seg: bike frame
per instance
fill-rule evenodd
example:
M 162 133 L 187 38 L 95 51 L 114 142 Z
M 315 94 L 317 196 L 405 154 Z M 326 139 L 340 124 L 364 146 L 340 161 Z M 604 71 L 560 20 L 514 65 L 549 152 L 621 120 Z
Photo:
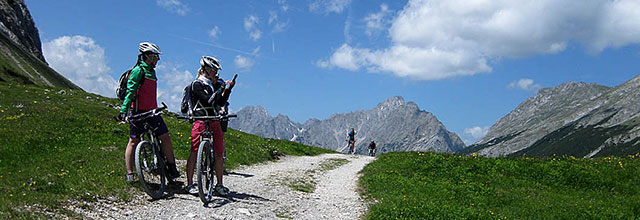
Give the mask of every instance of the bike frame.
M 205 204 L 211 201 L 212 192 L 216 177 L 215 166 L 215 162 L 216 162 L 213 148 L 215 136 L 210 126 L 210 122 L 215 121 L 226 121 L 232 117 L 237 117 L 237 115 L 228 115 L 226 116 L 178 116 L 178 119 L 186 119 L 192 122 L 199 120 L 203 121 L 205 125 L 205 130 L 200 135 L 200 143 L 196 163 L 196 174 L 198 178 L 198 187 L 200 198 Z M 208 166 L 206 171 L 209 179 L 204 180 L 209 182 L 209 186 L 204 186 L 201 179 L 205 173 L 202 172 L 203 166 L 202 161 L 209 161 Z M 205 149 L 205 143 L 209 143 L 210 149 Z M 206 191 L 203 187 L 209 187 Z
M 164 163 L 166 167 L 167 162 L 166 158 L 163 151 L 162 152 L 161 144 L 157 137 L 154 134 L 154 129 L 152 129 L 150 125 L 145 121 L 144 124 L 145 134 L 141 136 L 141 142 L 146 140 L 149 141 L 152 147 L 152 151 L 155 155 L 156 152 L 160 157 L 159 159 L 163 160 L 163 165 Z M 165 167 L 159 167 L 161 170 L 165 175 L 166 177 L 166 171 Z M 148 140 L 144 138 L 146 137 L 144 136 L 148 136 Z
M 151 111 L 153 111 L 154 112 L 149 115 L 135 120 L 131 120 L 130 123 L 132 123 L 136 121 L 137 120 L 143 121 L 143 128 L 145 131 L 142 136 L 141 134 L 140 141 L 141 142 L 146 140 L 149 141 L 151 145 L 154 152 L 152 153 L 158 153 L 166 166 L 167 162 L 167 161 L 163 151 L 162 152 L 161 144 L 157 137 L 154 134 L 155 129 L 152 129 L 151 125 L 145 120 L 144 119 L 156 116 L 157 115 L 161 115 L 162 111 L 156 111 L 156 109 L 155 109 Z M 136 115 L 138 116 L 146 114 L 148 114 L 148 112 L 147 112 Z M 163 108 L 158 108 L 162 110 L 166 109 L 166 104 Z M 162 167 L 162 172 L 166 171 L 164 167 Z M 145 137 L 146 135 L 148 138 L 147 140 Z M 131 116 L 134 117 L 136 116 Z
M 144 132 L 141 134 L 140 141 L 136 146 L 135 153 L 135 164 L 139 179 L 142 186 L 146 193 L 155 199 L 161 198 L 163 196 L 165 188 L 165 180 L 173 181 L 167 177 L 167 162 L 165 154 L 162 150 L 160 141 L 154 133 L 155 129 L 148 123 L 146 119 L 160 115 L 161 115 L 163 110 L 168 107 L 162 102 L 163 107 L 158 108 L 128 117 L 125 121 L 135 126 L 135 122 L 142 122 Z M 146 142 L 150 147 L 150 153 L 153 158 L 153 161 L 148 160 L 147 156 L 140 158 L 140 153 L 146 151 L 144 146 Z M 152 177 L 157 175 L 160 183 L 155 183 L 153 182 L 149 183 L 147 177 Z M 157 184 L 160 186 L 156 189 L 152 189 L 151 186 Z M 157 169 L 158 174 L 152 170 Z M 142 154 L 148 155 L 146 152 Z

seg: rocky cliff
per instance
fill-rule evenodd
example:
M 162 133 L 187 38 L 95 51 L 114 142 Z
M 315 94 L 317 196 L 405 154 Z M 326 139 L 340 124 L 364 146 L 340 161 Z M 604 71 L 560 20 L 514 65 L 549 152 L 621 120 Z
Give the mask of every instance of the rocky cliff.
M 41 50 L 41 43 L 38 30 L 23 0 L 0 0 L 0 33 L 10 40 L 16 45 L 27 51 L 34 56 L 46 63 L 45 59 Z

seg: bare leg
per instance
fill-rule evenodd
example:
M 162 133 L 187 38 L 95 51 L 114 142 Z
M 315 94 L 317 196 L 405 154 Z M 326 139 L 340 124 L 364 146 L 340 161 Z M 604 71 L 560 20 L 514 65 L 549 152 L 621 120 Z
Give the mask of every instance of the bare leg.
M 190 152 L 189 158 L 188 158 L 186 167 L 187 179 L 187 184 L 189 185 L 193 184 L 193 178 L 196 160 L 197 160 L 197 152 Z
M 134 167 L 135 161 L 134 163 L 135 155 L 135 148 L 140 141 L 140 138 L 130 138 L 125 151 L 125 161 L 127 172 L 127 174 L 135 172 L 134 171 Z
M 175 160 L 173 150 L 172 143 L 170 139 L 169 133 L 165 133 L 165 134 L 159 136 L 158 138 L 161 140 L 162 144 L 163 151 L 166 157 L 168 163 L 173 164 L 175 164 Z
M 224 152 L 214 152 L 215 162 L 215 167 L 217 182 L 218 185 L 222 185 L 223 183 L 224 162 L 223 158 Z

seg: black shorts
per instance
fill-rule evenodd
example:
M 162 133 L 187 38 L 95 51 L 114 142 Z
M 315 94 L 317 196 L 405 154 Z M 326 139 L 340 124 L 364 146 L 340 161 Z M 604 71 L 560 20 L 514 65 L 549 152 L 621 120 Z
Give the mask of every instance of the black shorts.
M 154 135 L 159 136 L 168 133 L 168 129 L 164 121 L 160 115 L 156 115 L 156 116 L 149 118 L 145 119 L 145 121 L 140 121 L 135 122 L 130 124 L 130 138 L 140 138 L 142 133 L 143 133 L 147 130 L 144 129 L 144 122 L 146 121 L 152 128 L 154 131 Z M 131 115 L 140 114 L 138 113 L 146 112 L 144 111 L 137 111 L 133 110 Z

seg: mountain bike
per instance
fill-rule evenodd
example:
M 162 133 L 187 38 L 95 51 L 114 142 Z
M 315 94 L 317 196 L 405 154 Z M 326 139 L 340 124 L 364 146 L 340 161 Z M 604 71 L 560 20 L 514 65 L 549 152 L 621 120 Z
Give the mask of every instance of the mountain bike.
M 190 121 L 188 122 L 193 122 L 197 120 L 203 120 L 205 123 L 205 130 L 200 134 L 201 141 L 197 152 L 196 169 L 198 193 L 202 202 L 206 204 L 210 202 L 213 197 L 216 177 L 215 168 L 215 160 L 213 147 L 214 139 L 213 130 L 209 127 L 209 122 L 214 121 L 228 121 L 230 118 L 237 117 L 237 115 L 233 115 L 220 116 L 222 115 L 214 116 L 178 116 L 178 119 L 185 119 Z
M 355 140 L 351 139 L 350 140 L 346 140 L 348 141 L 349 149 L 349 154 L 354 154 L 354 152 Z
M 168 172 L 167 161 L 161 147 L 161 142 L 154 133 L 154 129 L 145 119 L 160 115 L 168 107 L 162 102 L 162 107 L 128 117 L 125 121 L 128 123 L 132 123 L 142 121 L 145 131 L 141 136 L 141 141 L 137 146 L 135 150 L 135 164 L 137 175 L 142 187 L 146 193 L 154 199 L 158 199 L 163 196 L 166 184 L 166 180 L 168 179 L 171 184 L 174 180 L 167 178 L 167 170 Z

